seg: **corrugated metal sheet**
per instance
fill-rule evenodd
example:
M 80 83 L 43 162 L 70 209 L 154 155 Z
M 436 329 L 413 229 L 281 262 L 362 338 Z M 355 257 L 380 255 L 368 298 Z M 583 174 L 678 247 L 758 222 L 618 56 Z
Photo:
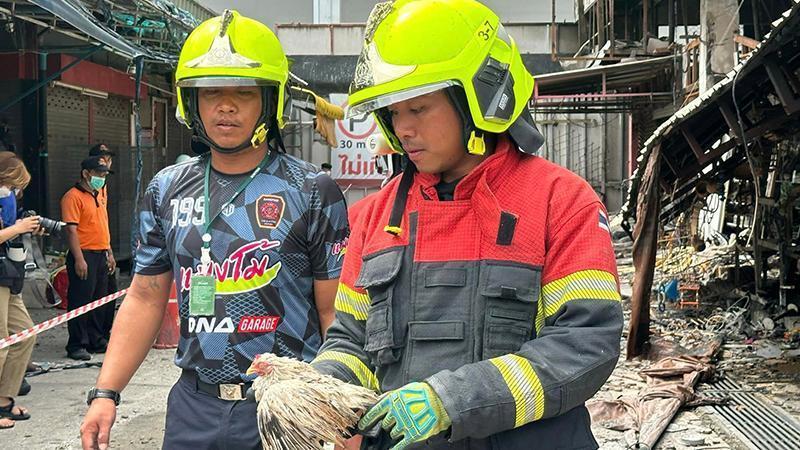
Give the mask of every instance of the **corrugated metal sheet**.
M 106 143 L 117 155 L 113 162 L 112 168 L 115 173 L 108 176 L 108 193 L 109 201 L 108 208 L 110 229 L 112 245 L 120 259 L 127 255 L 126 251 L 130 233 L 130 217 L 133 206 L 132 196 L 128 187 L 129 182 L 132 178 L 130 166 L 126 162 L 125 154 L 129 147 L 129 121 L 131 109 L 131 103 L 129 99 L 113 96 L 106 99 L 91 98 L 94 124 L 93 139 L 90 145 L 101 142 Z M 81 159 L 87 156 L 88 148 L 76 155 Z
M 87 153 L 89 146 L 88 138 L 89 130 L 89 97 L 82 95 L 76 91 L 57 86 L 48 90 L 47 103 L 48 149 L 47 172 L 48 182 L 47 197 L 47 214 L 54 218 L 60 218 L 60 199 L 63 194 L 79 177 L 80 163 Z
M 54 218 L 61 218 L 60 200 L 63 195 L 80 178 L 80 162 L 87 157 L 89 148 L 99 142 L 106 143 L 116 154 L 113 163 L 114 174 L 109 175 L 108 182 L 109 203 L 108 207 L 111 242 L 119 260 L 130 256 L 129 238 L 133 205 L 133 191 L 128 187 L 134 178 L 133 165 L 135 155 L 129 142 L 131 99 L 111 95 L 106 99 L 89 97 L 67 88 L 56 86 L 48 90 L 48 156 L 47 166 L 48 188 L 48 214 Z M 61 250 L 66 248 L 66 243 L 54 241 L 53 245 Z M 90 112 L 92 124 L 92 134 L 90 142 Z

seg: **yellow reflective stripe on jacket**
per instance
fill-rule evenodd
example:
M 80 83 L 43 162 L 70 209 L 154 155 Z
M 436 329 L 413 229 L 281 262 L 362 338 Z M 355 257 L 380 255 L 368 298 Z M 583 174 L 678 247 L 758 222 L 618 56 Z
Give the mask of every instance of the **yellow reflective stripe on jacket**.
M 359 359 L 355 356 L 346 353 L 335 351 L 324 351 L 315 357 L 314 362 L 325 361 L 333 361 L 341 363 L 349 369 L 356 377 L 362 386 L 375 391 L 379 391 L 379 383 L 374 373 Z
M 519 427 L 530 422 L 540 419 L 544 413 L 544 392 L 537 374 L 529 361 L 521 356 L 510 354 L 488 360 L 498 368 L 515 401 L 516 412 L 515 427 Z
M 335 300 L 335 309 L 344 313 L 350 314 L 357 320 L 363 321 L 367 319 L 370 302 L 369 295 L 360 293 L 352 289 L 343 283 L 339 283 Z
M 566 302 L 577 299 L 619 301 L 620 297 L 614 275 L 608 272 L 599 270 L 586 270 L 574 273 L 546 284 L 542 287 L 539 302 L 539 310 L 536 327 L 538 331 L 544 323 L 544 319 L 555 315 Z

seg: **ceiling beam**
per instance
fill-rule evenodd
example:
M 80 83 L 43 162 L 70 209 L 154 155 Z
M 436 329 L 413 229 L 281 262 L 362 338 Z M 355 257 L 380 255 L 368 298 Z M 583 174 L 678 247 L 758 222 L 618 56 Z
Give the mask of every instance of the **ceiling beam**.
M 764 60 L 764 66 L 766 71 L 787 114 L 792 114 L 800 110 L 800 100 L 795 95 L 788 81 L 784 72 L 778 64 L 771 58 Z

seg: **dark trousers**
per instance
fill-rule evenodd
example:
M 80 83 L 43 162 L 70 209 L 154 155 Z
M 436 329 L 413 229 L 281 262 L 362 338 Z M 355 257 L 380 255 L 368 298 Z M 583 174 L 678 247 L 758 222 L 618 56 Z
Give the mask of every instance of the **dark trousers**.
M 236 401 L 223 400 L 198 390 L 196 384 L 191 382 L 189 378 L 183 375 L 172 388 L 169 394 L 167 407 L 165 432 L 162 448 L 166 450 L 262 450 L 257 423 L 256 403 L 250 400 Z
M 116 310 L 116 300 L 100 307 L 95 310 L 96 311 L 95 316 L 97 329 L 100 331 L 104 339 L 109 341 Z M 115 274 L 109 274 L 108 276 L 106 294 L 107 295 L 117 292 L 118 288 Z
M 72 254 L 68 252 L 66 264 L 69 281 L 68 294 L 68 312 L 76 309 L 106 295 L 108 282 L 108 269 L 106 251 L 83 250 L 83 255 L 88 267 L 88 272 L 85 280 L 78 277 L 75 271 L 75 260 Z M 94 349 L 105 346 L 107 342 L 101 327 L 102 319 L 98 319 L 99 310 L 106 307 L 111 306 L 111 314 L 113 315 L 113 305 L 107 305 L 94 310 L 68 321 L 69 340 L 66 347 L 67 353 L 81 348 Z

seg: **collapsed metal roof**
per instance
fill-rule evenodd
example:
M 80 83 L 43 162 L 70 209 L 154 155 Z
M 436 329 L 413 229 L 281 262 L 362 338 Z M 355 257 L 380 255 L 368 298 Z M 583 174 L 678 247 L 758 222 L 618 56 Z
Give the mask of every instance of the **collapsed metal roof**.
M 0 0 L 0 12 L 64 34 L 73 38 L 102 45 L 109 51 L 128 58 L 144 57 L 147 61 L 171 64 L 176 62 L 182 44 L 189 32 L 200 22 L 188 12 L 165 0 Z
M 535 90 L 533 98 L 534 108 L 538 113 L 591 112 L 612 112 L 629 111 L 642 108 L 655 108 L 674 102 L 674 95 L 671 88 L 677 58 L 673 55 L 666 56 L 552 73 L 536 76 Z
M 694 198 L 694 187 L 701 179 L 720 180 L 730 179 L 734 169 L 747 160 L 741 137 L 750 142 L 765 139 L 776 140 L 797 132 L 800 107 L 800 80 L 797 75 L 800 69 L 800 0 L 794 0 L 794 5 L 772 24 L 772 30 L 750 55 L 712 87 L 661 124 L 645 143 L 639 154 L 626 203 L 622 207 L 623 225 L 629 232 L 635 219 L 640 196 L 640 185 L 651 153 L 656 146 L 660 146 L 660 185 L 664 206 L 659 213 L 660 222 L 669 221 L 690 205 Z

